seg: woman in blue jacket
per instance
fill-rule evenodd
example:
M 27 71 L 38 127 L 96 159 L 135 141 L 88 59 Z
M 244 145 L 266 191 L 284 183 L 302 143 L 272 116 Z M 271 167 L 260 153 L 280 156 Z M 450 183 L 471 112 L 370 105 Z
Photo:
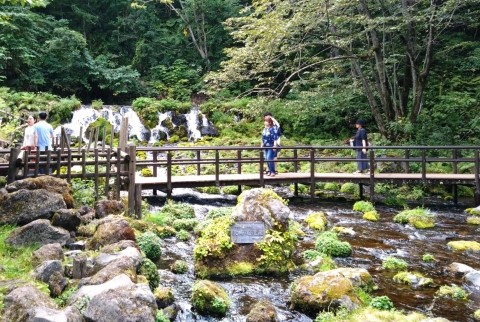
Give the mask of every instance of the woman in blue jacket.
M 275 156 L 276 148 L 278 148 L 279 133 L 278 132 L 277 127 L 275 127 L 272 119 L 269 115 L 264 118 L 264 128 L 262 132 L 262 144 L 261 146 L 265 148 L 265 157 L 267 164 L 268 170 L 266 174 L 268 176 L 275 176 L 275 164 L 274 160 Z

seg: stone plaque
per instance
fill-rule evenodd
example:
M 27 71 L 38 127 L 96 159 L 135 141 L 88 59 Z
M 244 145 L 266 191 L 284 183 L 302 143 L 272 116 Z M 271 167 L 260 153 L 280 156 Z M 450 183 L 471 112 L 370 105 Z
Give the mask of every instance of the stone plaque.
M 265 224 L 260 221 L 242 221 L 240 222 L 236 222 L 231 228 L 231 238 L 232 242 L 239 244 L 250 244 L 261 241 L 265 235 Z

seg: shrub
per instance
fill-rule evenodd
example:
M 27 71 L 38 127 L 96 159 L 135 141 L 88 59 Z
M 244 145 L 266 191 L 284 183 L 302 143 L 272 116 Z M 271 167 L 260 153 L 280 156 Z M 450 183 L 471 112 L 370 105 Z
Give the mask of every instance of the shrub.
M 343 242 L 339 240 L 337 234 L 331 231 L 326 231 L 328 232 L 324 232 L 317 237 L 315 246 L 316 250 L 327 255 L 337 257 L 346 257 L 350 255 L 352 251 L 351 246 L 348 242 Z
M 176 233 L 176 238 L 183 241 L 187 241 L 189 240 L 191 236 L 189 232 L 185 230 L 182 229 Z
M 182 260 L 176 260 L 170 267 L 172 272 L 176 274 L 183 274 L 187 272 L 188 270 L 188 263 Z
M 324 189 L 330 191 L 340 191 L 340 185 L 337 183 L 331 182 L 329 182 L 325 184 Z
M 467 300 L 468 296 L 468 293 L 463 289 L 459 286 L 453 284 L 450 286 L 445 286 L 445 285 L 440 287 L 435 294 L 438 297 L 447 297 L 456 300 L 460 301 Z
M 200 236 L 197 240 L 194 250 L 194 255 L 195 259 L 202 259 L 209 256 L 216 258 L 221 258 L 225 255 L 226 251 L 230 250 L 234 245 L 231 241 L 230 236 L 230 228 L 234 221 L 229 217 L 221 217 L 213 219 L 201 232 Z
M 377 296 L 379 297 L 374 297 L 370 302 L 369 306 L 370 306 L 376 309 L 389 311 L 390 310 L 394 309 L 394 305 L 393 303 L 388 296 Z
M 148 231 L 141 235 L 137 238 L 137 242 L 140 248 L 147 258 L 153 261 L 157 261 L 161 255 L 161 239 L 154 232 Z
M 206 216 L 207 219 L 214 219 L 220 217 L 229 216 L 231 215 L 234 208 L 232 207 L 220 207 L 222 208 L 210 209 Z
M 432 254 L 426 253 L 422 255 L 422 261 L 427 262 L 433 262 L 435 261 L 435 257 Z
M 341 186 L 340 191 L 343 193 L 347 194 L 356 195 L 359 193 L 359 186 L 353 183 L 345 183 Z
M 357 201 L 353 206 L 353 210 L 356 211 L 365 213 L 366 212 L 371 211 L 375 211 L 375 209 L 372 203 L 368 201 Z
M 153 173 L 151 169 L 147 168 L 142 168 L 141 171 L 141 176 L 144 177 L 152 177 L 153 175 Z
M 165 214 L 167 214 L 175 218 L 179 219 L 190 218 L 194 218 L 195 216 L 195 212 L 193 206 L 190 205 L 185 203 L 174 203 L 174 202 L 170 200 L 161 208 L 160 213 Z
M 140 274 L 146 277 L 149 283 L 149 286 L 152 291 L 159 285 L 160 281 L 160 279 L 156 265 L 149 259 L 147 258 L 143 258 L 142 262 L 139 269 L 139 274 Z
M 382 263 L 382 267 L 385 269 L 393 271 L 403 271 L 407 269 L 408 268 L 408 264 L 405 260 L 390 256 L 389 255 Z
M 227 186 L 222 188 L 222 193 L 230 195 L 238 195 L 239 193 L 239 191 L 238 186 Z
M 164 315 L 163 310 L 157 310 L 155 318 L 155 322 L 170 322 L 170 319 Z
M 173 226 L 178 232 L 178 230 L 182 230 L 193 231 L 197 224 L 198 224 L 198 220 L 194 218 L 187 218 L 183 219 L 175 219 L 173 222 Z
M 305 221 L 309 226 L 311 228 L 316 230 L 323 231 L 325 228 L 327 224 L 327 219 L 324 213 L 322 212 L 315 212 L 317 213 L 312 213 L 308 215 L 305 219 Z

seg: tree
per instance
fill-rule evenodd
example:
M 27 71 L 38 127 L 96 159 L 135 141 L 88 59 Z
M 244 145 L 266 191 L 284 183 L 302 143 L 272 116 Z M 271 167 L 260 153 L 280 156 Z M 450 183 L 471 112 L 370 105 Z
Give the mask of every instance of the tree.
M 253 87 L 248 93 L 259 92 L 278 97 L 284 96 L 300 82 L 305 89 L 314 89 L 318 82 L 318 77 L 350 77 L 353 82 L 362 88 L 373 116 L 381 133 L 391 137 L 390 124 L 401 121 L 415 125 L 422 110 L 429 77 L 437 53 L 442 47 L 442 35 L 454 28 L 462 28 L 465 24 L 464 20 L 472 10 L 478 13 L 479 0 L 456 1 L 420 0 L 303 0 L 294 2 L 282 0 L 257 0 L 245 11 L 246 17 L 232 18 L 226 21 L 238 46 L 226 49 L 228 60 L 222 64 L 222 69 L 209 75 L 207 80 L 213 89 L 228 87 L 240 82 L 250 82 Z

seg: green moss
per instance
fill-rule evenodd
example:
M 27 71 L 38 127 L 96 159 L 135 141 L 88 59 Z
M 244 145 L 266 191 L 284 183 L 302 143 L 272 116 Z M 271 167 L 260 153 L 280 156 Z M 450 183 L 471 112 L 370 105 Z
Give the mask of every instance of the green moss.
M 375 211 L 369 211 L 364 213 L 363 218 L 364 219 L 375 222 L 379 220 L 380 219 L 380 215 Z
M 408 268 L 408 264 L 405 260 L 390 256 L 384 259 L 382 263 L 382 267 L 387 270 L 394 271 L 403 271 L 407 269 Z
M 427 262 L 433 262 L 435 261 L 435 257 L 432 254 L 426 253 L 422 255 L 422 261 Z
M 475 311 L 474 314 L 474 318 L 479 321 L 480 321 L 480 309 L 479 309 Z
M 157 261 L 161 255 L 161 240 L 154 232 L 148 231 L 140 235 L 137 239 L 137 243 L 144 254 L 148 258 L 153 261 Z
M 457 251 L 468 251 L 466 250 L 475 251 L 480 251 L 480 243 L 479 243 L 475 241 L 452 241 L 447 244 L 450 248 L 451 248 Z
M 376 309 L 389 311 L 394 309 L 394 305 L 393 303 L 388 296 L 378 296 L 373 298 L 372 298 L 369 304 L 369 306 L 370 306 Z
M 248 262 L 234 262 L 234 263 L 228 266 L 227 268 L 228 274 L 232 276 L 232 277 L 237 276 L 244 276 L 249 275 L 253 273 L 255 268 L 253 264 Z
M 409 272 L 403 271 L 405 272 L 400 272 L 396 274 L 393 278 L 394 282 L 410 285 L 414 284 L 417 286 L 426 286 L 434 284 L 433 283 L 433 279 L 424 277 L 421 273 L 417 272 Z
M 468 293 L 459 286 L 452 284 L 451 286 L 447 286 L 445 285 L 440 287 L 435 294 L 438 297 L 446 297 L 450 298 L 454 300 L 463 301 L 468 299 Z
M 215 283 L 205 280 L 199 280 L 201 281 L 196 281 L 192 289 L 192 304 L 195 310 L 196 310 L 202 314 L 217 316 L 225 316 L 231 304 L 231 302 L 227 294 L 223 288 L 219 285 Z
M 365 213 L 366 212 L 371 211 L 375 211 L 375 209 L 372 203 L 368 201 L 357 201 L 353 206 L 353 210 L 356 211 Z
M 340 191 L 340 185 L 337 183 L 331 182 L 329 182 L 325 184 L 324 189 L 330 191 Z
M 343 193 L 353 195 L 358 195 L 359 193 L 359 188 L 357 184 L 351 183 L 345 183 L 341 186 L 340 191 Z
M 234 207 L 220 207 L 222 208 L 210 209 L 206 216 L 207 219 L 212 219 L 225 216 L 231 216 L 231 215 L 233 211 Z
M 222 193 L 230 195 L 238 195 L 239 193 L 239 191 L 238 186 L 227 186 L 222 188 Z
M 190 234 L 187 230 L 182 230 L 184 229 L 180 230 L 176 233 L 176 238 L 182 241 L 186 241 L 190 240 L 191 235 Z
M 142 168 L 141 171 L 141 176 L 144 177 L 152 177 L 153 175 L 153 173 L 151 169 L 149 168 Z
M 340 241 L 336 233 L 332 231 L 324 232 L 317 237 L 315 246 L 316 250 L 327 255 L 337 257 L 345 257 L 350 256 L 352 251 L 351 247 L 349 243 Z
M 153 293 L 157 303 L 163 303 L 162 307 L 165 305 L 169 305 L 174 302 L 174 295 L 172 289 L 169 287 L 165 287 L 161 286 L 154 289 Z
M 319 260 L 320 260 L 320 264 L 315 267 L 313 267 L 315 271 L 319 272 L 320 271 L 326 271 L 337 268 L 335 261 L 329 256 L 325 254 L 319 252 L 315 250 L 307 250 L 302 253 L 303 258 L 308 262 L 313 262 Z
M 194 255 L 195 259 L 200 259 L 208 257 L 219 258 L 225 257 L 227 252 L 234 246 L 230 239 L 230 228 L 234 222 L 232 218 L 226 216 L 213 219 L 201 232 L 201 236 L 197 239 L 194 251 Z
M 392 321 L 399 322 L 420 322 L 426 319 L 426 316 L 418 312 L 414 312 L 406 314 L 401 311 L 393 310 L 381 310 L 371 307 L 361 307 L 357 309 L 349 312 L 336 312 L 336 315 L 331 312 L 320 312 L 314 322 L 367 322 L 365 321 L 388 322 Z
M 198 223 L 198 220 L 194 218 L 187 218 L 185 219 L 175 219 L 172 224 L 173 224 L 173 226 L 177 231 L 180 230 L 193 231 Z
M 465 211 L 469 214 L 475 216 L 480 216 L 480 209 L 478 208 L 467 208 Z
M 425 209 L 421 208 L 414 208 L 416 209 L 405 210 L 396 215 L 393 219 L 395 222 L 404 224 L 408 223 L 418 229 L 434 228 L 435 224 L 435 216 Z
M 139 269 L 139 274 L 140 274 L 146 277 L 149 283 L 149 286 L 152 291 L 156 288 L 157 288 L 160 282 L 160 277 L 156 266 L 151 260 L 147 258 L 143 258 L 142 262 Z
M 473 225 L 480 225 L 480 216 L 469 216 L 466 221 L 468 224 Z
M 197 191 L 208 194 L 220 194 L 220 188 L 215 186 L 211 186 L 207 187 L 200 187 L 196 188 Z
M 165 315 L 163 311 L 164 310 L 157 310 L 155 318 L 155 322 L 170 322 L 170 319 L 167 317 Z
M 180 260 L 176 260 L 171 266 L 171 271 L 175 273 L 176 274 L 183 274 L 187 272 L 188 270 L 188 265 L 186 261 Z
M 327 225 L 327 219 L 325 213 L 321 212 L 315 212 L 317 213 L 312 213 L 308 215 L 305 219 L 305 221 L 308 225 L 311 228 L 316 230 L 323 231 Z
M 333 226 L 332 231 L 340 235 L 346 235 L 353 236 L 356 234 L 352 227 Z

